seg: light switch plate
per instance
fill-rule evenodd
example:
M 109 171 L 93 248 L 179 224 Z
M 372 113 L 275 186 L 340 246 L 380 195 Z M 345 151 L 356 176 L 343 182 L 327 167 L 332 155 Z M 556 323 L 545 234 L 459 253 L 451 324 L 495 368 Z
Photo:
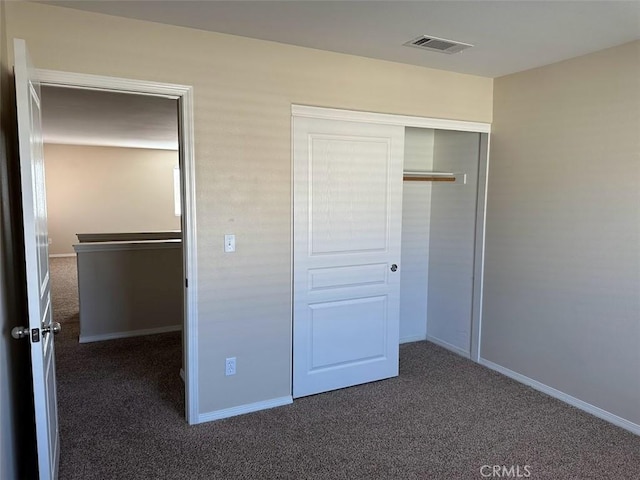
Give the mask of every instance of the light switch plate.
M 226 234 L 224 237 L 224 250 L 226 253 L 230 253 L 235 252 L 235 235 L 231 234 Z

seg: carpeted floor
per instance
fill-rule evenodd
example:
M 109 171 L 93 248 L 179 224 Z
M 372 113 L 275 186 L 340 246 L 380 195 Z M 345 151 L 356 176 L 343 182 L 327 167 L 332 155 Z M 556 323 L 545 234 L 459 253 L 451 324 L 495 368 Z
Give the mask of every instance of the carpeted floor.
M 79 309 L 76 257 L 60 257 L 58 258 L 50 258 L 49 263 L 51 279 L 51 289 L 52 305 L 54 309 L 53 313 L 55 317 L 55 321 L 62 323 L 69 322 L 77 322 Z
M 181 354 L 180 333 L 174 333 L 81 345 L 77 343 L 78 324 L 70 322 L 56 339 L 61 447 L 60 479 L 192 479 L 334 479 L 418 479 L 422 480 L 481 479 L 490 471 L 482 465 L 520 466 L 520 478 L 559 480 L 640 479 L 640 438 L 429 343 L 421 342 L 401 346 L 400 377 L 296 400 L 293 405 L 196 426 L 188 426 L 184 420 L 183 385 L 178 375 Z

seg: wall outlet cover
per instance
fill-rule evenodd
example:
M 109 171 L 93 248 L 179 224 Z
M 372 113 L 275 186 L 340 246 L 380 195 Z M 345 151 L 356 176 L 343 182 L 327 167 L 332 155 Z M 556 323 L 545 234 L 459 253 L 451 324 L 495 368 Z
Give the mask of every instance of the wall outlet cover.
M 226 358 L 225 365 L 225 375 L 228 376 L 235 375 L 236 373 L 236 357 L 228 357 L 230 358 Z

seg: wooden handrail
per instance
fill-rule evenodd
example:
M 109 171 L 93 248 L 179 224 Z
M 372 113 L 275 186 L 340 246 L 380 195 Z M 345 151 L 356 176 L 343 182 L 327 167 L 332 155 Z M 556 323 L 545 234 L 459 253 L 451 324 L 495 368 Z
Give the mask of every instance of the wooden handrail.
M 432 176 L 403 176 L 403 180 L 408 181 L 423 181 L 444 182 L 455 182 L 455 177 Z

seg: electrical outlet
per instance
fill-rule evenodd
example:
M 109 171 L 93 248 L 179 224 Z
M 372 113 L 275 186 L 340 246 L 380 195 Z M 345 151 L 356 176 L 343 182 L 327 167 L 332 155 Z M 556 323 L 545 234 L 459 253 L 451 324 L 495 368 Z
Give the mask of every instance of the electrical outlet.
M 229 357 L 231 358 L 226 358 L 225 365 L 225 375 L 228 376 L 235 375 L 236 373 L 236 357 Z

